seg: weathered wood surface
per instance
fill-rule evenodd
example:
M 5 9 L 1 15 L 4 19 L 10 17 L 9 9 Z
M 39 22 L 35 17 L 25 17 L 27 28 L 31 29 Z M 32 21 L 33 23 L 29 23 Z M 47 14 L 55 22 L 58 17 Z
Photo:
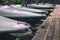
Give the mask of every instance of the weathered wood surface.
M 32 40 L 59 40 L 60 36 L 59 33 L 60 35 L 60 5 L 56 5 L 54 10 L 47 18 L 42 24 L 43 25 L 40 25 L 39 29 L 38 29 L 36 34 L 33 38 Z

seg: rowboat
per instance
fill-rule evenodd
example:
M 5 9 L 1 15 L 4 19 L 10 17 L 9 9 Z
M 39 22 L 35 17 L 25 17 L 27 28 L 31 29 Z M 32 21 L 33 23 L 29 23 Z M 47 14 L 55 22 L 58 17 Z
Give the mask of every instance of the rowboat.
M 19 5 L 10 5 L 11 8 L 13 8 L 24 11 L 27 11 L 35 13 L 44 14 L 48 13 L 48 12 L 43 10 L 37 9 L 30 8 Z
M 0 14 L 1 16 L 12 17 L 38 17 L 42 16 L 41 14 L 37 14 L 37 13 L 30 12 L 19 10 L 14 9 L 9 7 L 10 6 L 1 6 L 0 9 Z M 46 15 L 42 15 L 44 16 Z
M 26 6 L 33 8 L 37 8 L 44 9 L 48 9 L 53 8 L 53 5 L 48 3 L 43 4 L 42 2 L 42 4 L 38 4 L 34 3 L 35 4 L 29 4 Z
M 16 21 L 5 17 L 0 16 L 0 33 L 5 32 L 18 31 L 18 30 L 22 31 L 23 30 L 28 29 L 32 26 L 31 25 L 25 22 L 20 21 Z
M 35 4 L 28 4 L 27 7 L 37 9 L 41 9 L 49 12 L 53 10 L 54 8 L 53 4 L 45 3 L 44 5 L 43 3 L 39 4 L 33 3 Z

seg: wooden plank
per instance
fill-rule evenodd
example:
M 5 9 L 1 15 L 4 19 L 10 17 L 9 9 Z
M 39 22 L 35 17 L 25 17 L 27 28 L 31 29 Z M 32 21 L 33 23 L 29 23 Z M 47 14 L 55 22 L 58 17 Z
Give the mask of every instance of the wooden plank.
M 59 39 L 60 39 L 60 21 L 59 21 Z M 60 20 L 60 19 L 59 19 Z
M 45 38 L 45 40 L 53 40 L 54 36 L 54 34 L 53 36 L 55 28 L 53 22 L 54 22 L 53 19 L 50 25 L 50 27 L 48 27 L 49 29 Z
M 49 31 L 47 35 L 46 40 L 54 40 L 55 35 L 56 37 L 55 32 L 55 27 L 56 23 L 55 20 L 52 20 L 52 23 L 49 29 Z
M 56 20 L 55 23 L 56 21 L 55 28 L 55 40 L 59 40 L 59 24 L 60 26 L 59 22 L 59 18 L 54 19 Z

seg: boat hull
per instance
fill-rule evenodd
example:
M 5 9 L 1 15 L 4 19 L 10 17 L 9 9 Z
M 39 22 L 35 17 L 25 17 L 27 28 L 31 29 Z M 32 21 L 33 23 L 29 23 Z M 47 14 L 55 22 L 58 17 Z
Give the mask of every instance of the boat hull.
M 7 32 L 17 31 L 20 30 L 21 31 L 27 29 L 31 27 L 32 26 L 27 23 L 20 21 L 18 21 L 7 18 L 0 16 L 0 33 Z

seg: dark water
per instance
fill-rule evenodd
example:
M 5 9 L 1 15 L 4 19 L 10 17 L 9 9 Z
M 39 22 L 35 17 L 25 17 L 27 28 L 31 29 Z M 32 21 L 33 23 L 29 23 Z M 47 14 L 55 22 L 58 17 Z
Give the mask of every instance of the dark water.
M 12 20 L 23 21 L 29 23 L 32 25 L 34 25 L 40 22 L 41 19 L 45 19 L 47 17 L 31 17 L 33 18 L 30 17 L 26 18 L 28 17 L 22 18 L 18 18 L 14 17 L 16 18 L 12 17 L 14 18 L 8 17 L 9 18 L 14 19 Z
M 14 37 L 10 35 L 7 33 L 0 33 L 0 40 L 15 40 L 16 37 Z
M 12 36 L 7 33 L 0 33 L 0 40 L 16 40 L 17 37 Z M 32 38 L 32 36 L 27 36 L 23 37 L 20 37 L 19 40 L 31 40 Z

